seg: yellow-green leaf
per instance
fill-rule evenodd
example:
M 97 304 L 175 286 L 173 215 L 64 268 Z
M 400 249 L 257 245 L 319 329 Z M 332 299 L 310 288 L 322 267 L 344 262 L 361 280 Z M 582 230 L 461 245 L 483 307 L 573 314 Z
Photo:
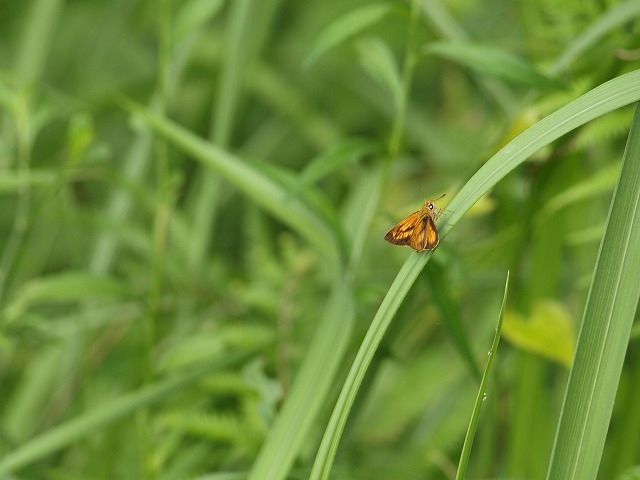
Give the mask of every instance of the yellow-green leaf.
M 515 311 L 508 311 L 505 316 L 503 334 L 508 341 L 519 348 L 557 362 L 570 369 L 574 354 L 576 334 L 573 320 L 564 306 L 558 302 L 551 300 L 542 300 L 535 304 L 529 317 L 525 317 Z

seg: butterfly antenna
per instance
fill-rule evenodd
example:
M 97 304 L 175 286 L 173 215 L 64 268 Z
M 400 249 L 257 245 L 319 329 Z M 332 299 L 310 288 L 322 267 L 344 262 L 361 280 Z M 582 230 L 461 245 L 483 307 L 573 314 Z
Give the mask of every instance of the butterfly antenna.
M 436 199 L 431 201 L 436 201 L 442 199 L 444 196 L 445 198 L 446 193 L 442 195 L 441 196 Z M 422 187 L 420 189 L 422 194 L 425 201 L 427 200 Z

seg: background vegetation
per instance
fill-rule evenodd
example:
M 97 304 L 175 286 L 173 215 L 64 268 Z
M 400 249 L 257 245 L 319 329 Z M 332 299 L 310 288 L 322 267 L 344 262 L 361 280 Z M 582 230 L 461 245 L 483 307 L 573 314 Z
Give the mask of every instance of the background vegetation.
M 9 478 L 277 479 L 329 475 L 337 479 L 453 479 L 502 301 L 507 269 L 511 272 L 503 332 L 467 472 L 468 478 L 545 478 L 556 437 L 564 447 L 575 434 L 557 427 L 582 319 L 601 318 L 585 305 L 615 186 L 619 201 L 606 229 L 611 238 L 627 223 L 629 252 L 638 241 L 635 217 L 639 143 L 627 142 L 640 89 L 638 74 L 640 2 L 476 2 L 327 0 L 323 2 L 266 0 L 36 1 L 3 3 L 0 13 L 0 475 Z M 600 479 L 640 477 L 640 369 L 637 326 L 629 332 L 639 294 L 622 287 L 634 275 L 622 269 L 622 283 L 594 281 L 589 300 L 620 291 L 628 310 L 611 315 L 630 321 L 619 330 L 583 331 L 584 339 L 614 338 L 604 351 L 627 359 L 607 379 L 613 413 L 591 420 L 607 437 L 602 454 L 591 455 Z M 422 204 L 423 196 L 440 199 L 442 241 L 433 257 L 386 244 L 383 233 Z M 614 244 L 601 252 L 598 274 L 636 265 Z M 607 366 L 586 350 L 580 365 Z M 584 477 L 550 469 L 551 479 Z M 623 156 L 628 174 L 616 181 Z

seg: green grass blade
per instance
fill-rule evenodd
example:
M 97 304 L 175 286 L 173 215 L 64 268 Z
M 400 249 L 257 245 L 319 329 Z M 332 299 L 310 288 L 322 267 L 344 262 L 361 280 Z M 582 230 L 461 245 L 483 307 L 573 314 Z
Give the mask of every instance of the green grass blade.
M 344 42 L 366 28 L 379 21 L 387 15 L 392 9 L 391 5 L 383 3 L 373 3 L 351 11 L 336 20 L 325 28 L 319 35 L 315 41 L 304 62 L 306 67 L 310 67 L 316 60 L 328 51 Z
M 556 75 L 567 69 L 573 61 L 577 59 L 589 49 L 597 45 L 604 36 L 619 28 L 626 23 L 632 21 L 640 15 L 640 3 L 636 0 L 630 0 L 613 6 L 603 15 L 599 17 L 593 24 L 574 40 L 571 44 L 555 63 L 550 71 L 550 75 Z
M 176 123 L 132 102 L 123 101 L 127 109 L 139 115 L 152 127 L 173 144 L 222 176 L 230 183 L 243 192 L 257 204 L 308 239 L 310 243 L 314 245 L 328 258 L 337 263 L 343 254 L 340 244 L 332 227 L 304 202 L 300 198 L 289 195 L 289 189 L 253 167 L 238 157 L 204 140 Z
M 240 105 L 252 67 L 255 63 L 269 31 L 280 0 L 239 0 L 229 4 L 229 23 L 223 39 L 224 50 L 219 81 L 209 138 L 219 146 L 226 148 L 229 144 L 240 113 Z M 200 183 L 194 206 L 194 211 L 191 229 L 188 261 L 190 268 L 194 268 L 202 262 L 205 257 L 210 238 L 211 228 L 214 223 L 219 203 L 220 180 L 214 172 L 206 169 L 200 179 Z
M 470 375 L 475 379 L 480 381 L 482 376 L 481 371 L 471 346 L 469 337 L 466 331 L 461 313 L 457 305 L 453 295 L 445 277 L 445 266 L 438 263 L 430 265 L 425 272 L 432 294 L 433 301 L 440 310 L 440 314 L 443 320 L 442 325 L 447 332 L 453 344 L 457 349 L 459 354 L 467 365 Z
M 640 479 L 640 466 L 633 466 L 623 472 L 623 473 L 616 477 L 616 480 L 636 480 Z
M 552 215 L 564 208 L 572 204 L 588 198 L 592 198 L 609 191 L 614 187 L 620 167 L 620 163 L 615 163 L 604 168 L 599 172 L 594 173 L 593 175 L 577 183 L 551 199 L 544 208 L 544 215 Z
M 361 139 L 346 139 L 336 143 L 319 155 L 309 161 L 296 180 L 291 189 L 292 194 L 300 192 L 310 187 L 346 165 L 360 161 L 363 157 L 375 153 L 379 148 L 375 143 Z
M 393 101 L 394 106 L 397 108 L 401 105 L 403 93 L 403 83 L 400 72 L 392 51 L 388 44 L 376 37 L 368 37 L 358 42 L 358 50 L 361 64 L 364 69 L 375 82 L 387 93 Z
M 253 351 L 226 355 L 225 358 L 190 373 L 155 384 L 147 386 L 139 390 L 109 401 L 105 404 L 92 407 L 87 413 L 74 417 L 69 421 L 52 428 L 23 444 L 0 459 L 0 478 L 4 476 L 51 454 L 88 435 L 94 434 L 96 429 L 105 427 L 131 414 L 140 408 L 169 397 L 169 396 L 182 390 L 189 384 L 194 382 L 215 370 L 234 365 L 245 360 L 258 350 Z
M 440 0 L 421 0 L 421 8 L 425 21 L 430 24 L 431 29 L 437 32 L 442 39 L 454 42 L 466 42 L 470 40 L 464 26 L 458 23 L 454 15 L 447 10 Z M 480 84 L 490 97 L 507 112 L 512 111 L 516 104 L 516 100 L 512 92 L 499 82 L 492 78 L 479 77 Z
M 497 78 L 513 84 L 546 89 L 557 89 L 562 87 L 561 83 L 556 80 L 547 77 L 540 73 L 530 64 L 523 59 L 507 51 L 491 46 L 474 43 L 452 42 L 436 42 L 428 45 L 423 49 L 423 53 L 435 55 L 455 62 L 461 66 L 466 67 L 480 74 Z
M 537 123 L 517 137 L 498 152 L 465 184 L 446 209 L 450 212 L 445 221 L 439 221 L 442 240 L 468 210 L 499 181 L 532 154 L 564 134 L 599 116 L 640 99 L 640 70 L 616 78 L 588 92 Z M 328 479 L 337 448 L 352 405 L 372 358 L 399 306 L 432 254 L 428 253 L 423 255 L 411 254 L 397 275 L 375 316 L 355 359 L 337 402 L 318 451 L 311 475 L 313 480 Z
M 350 286 L 340 279 L 334 286 L 332 295 L 328 302 L 323 318 L 312 343 L 296 376 L 295 382 L 281 411 L 252 467 L 248 480 L 276 480 L 285 478 L 297 454 L 306 440 L 309 430 L 321 407 L 344 355 L 351 333 L 355 313 L 352 293 Z
M 56 26 L 64 9 L 64 2 L 60 0 L 51 1 L 41 0 L 32 3 L 27 25 L 20 43 L 20 50 L 16 57 L 16 72 L 22 82 L 32 82 L 40 77 L 45 64 L 48 60 L 49 50 L 53 43 L 52 39 L 55 35 Z
M 428 253 L 424 255 L 414 254 L 405 262 L 393 283 L 382 304 L 377 312 L 358 352 L 344 385 L 323 438 L 310 476 L 311 480 L 328 479 L 339 441 L 351 408 L 368 367 L 395 313 L 418 275 L 432 254 Z
M 184 3 L 181 8 L 177 13 L 172 29 L 173 42 L 178 42 L 193 32 L 205 26 L 219 11 L 225 5 L 222 0 L 191 0 Z
M 596 479 L 631 329 L 640 296 L 640 283 L 636 280 L 640 266 L 640 167 L 640 112 L 636 110 L 605 232 L 600 248 L 586 306 L 573 365 L 570 375 L 547 478 L 551 480 L 560 479 Z
M 456 480 L 462 480 L 465 475 L 478 422 L 481 408 L 485 400 L 487 385 L 491 372 L 500 339 L 505 310 L 508 291 L 509 279 L 509 272 L 507 272 L 502 304 L 499 314 L 498 322 L 496 326 L 494 338 L 490 349 L 486 366 L 482 378 L 474 406 L 470 423 L 466 434 L 456 477 Z
M 43 170 L 32 170 L 28 171 L 3 171 L 2 176 L 0 179 L 0 194 L 14 194 L 22 189 L 28 188 L 48 186 L 53 184 L 56 180 L 56 175 L 53 171 Z
M 383 186 L 382 176 L 383 172 L 382 166 L 366 172 L 360 179 L 349 198 L 345 201 L 345 207 L 342 213 L 342 222 L 343 230 L 349 232 L 351 247 L 348 271 L 355 272 L 365 250 L 365 245 L 370 233 L 372 222 L 377 212 Z
M 640 69 L 611 80 L 584 94 L 532 126 L 504 147 L 482 166 L 478 171 L 461 189 L 446 209 L 450 212 L 440 231 L 442 239 L 465 213 L 502 178 L 531 155 L 563 135 L 602 115 L 640 99 Z
M 32 305 L 62 302 L 125 298 L 130 294 L 126 285 L 113 277 L 93 274 L 82 271 L 69 271 L 67 272 L 43 276 L 25 283 L 12 296 L 11 301 L 2 312 L 4 321 L 9 323 L 18 321 Z
M 252 64 L 256 61 L 258 54 L 271 27 L 271 23 L 280 0 L 240 0 L 230 5 L 231 10 L 228 30 L 225 35 L 223 69 L 214 114 L 214 120 L 210 134 L 212 139 L 217 143 L 224 146 L 228 145 L 238 114 L 238 106 L 244 92 Z M 247 32 L 253 33 L 248 36 Z

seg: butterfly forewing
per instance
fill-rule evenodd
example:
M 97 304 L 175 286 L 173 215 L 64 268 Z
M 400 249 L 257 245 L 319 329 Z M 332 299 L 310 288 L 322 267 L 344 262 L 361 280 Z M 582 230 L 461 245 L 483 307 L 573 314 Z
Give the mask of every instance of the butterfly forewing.
M 412 246 L 414 231 L 420 222 L 420 212 L 418 211 L 412 214 L 389 231 L 384 237 L 386 241 L 393 244 L 402 246 L 407 245 Z

